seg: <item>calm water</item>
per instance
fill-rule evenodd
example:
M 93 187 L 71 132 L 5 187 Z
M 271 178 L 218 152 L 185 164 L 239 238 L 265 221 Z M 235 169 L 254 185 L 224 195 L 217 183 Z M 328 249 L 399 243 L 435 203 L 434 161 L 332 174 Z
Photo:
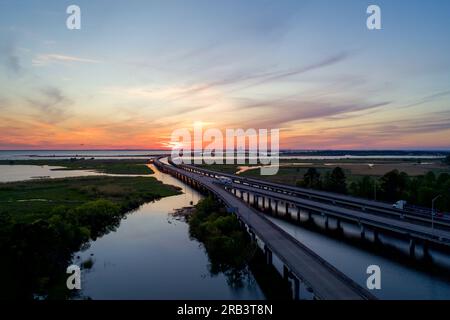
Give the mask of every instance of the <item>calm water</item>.
M 400 263 L 391 260 L 387 258 L 370 253 L 349 244 L 341 242 L 335 240 L 280 219 L 269 217 L 269 218 L 287 232 L 318 254 L 360 285 L 365 287 L 367 278 L 366 270 L 369 265 L 378 265 L 381 269 L 381 290 L 373 290 L 370 292 L 381 299 L 450 299 L 450 282 L 436 275 L 433 275 L 410 268 Z M 449 257 L 440 255 L 433 251 L 434 256 L 442 264 L 449 263 Z
M 158 172 L 155 168 L 157 178 L 166 183 L 183 187 L 184 194 L 166 198 L 144 205 L 136 211 L 128 215 L 117 230 L 93 242 L 88 250 L 75 254 L 74 263 L 79 263 L 88 259 L 93 255 L 94 264 L 92 269 L 82 271 L 82 289 L 83 295 L 96 299 L 264 299 L 264 295 L 251 275 L 243 288 L 235 289 L 228 285 L 226 277 L 222 274 L 211 276 L 208 270 L 208 258 L 200 243 L 189 238 L 188 226 L 184 221 L 179 221 L 170 215 L 174 209 L 189 206 L 191 201 L 195 204 L 201 197 L 199 193 L 169 176 Z
M 77 157 L 82 157 L 89 158 L 93 157 L 97 159 L 129 159 L 147 157 L 164 154 L 165 155 L 169 155 L 171 151 L 163 150 L 98 150 L 54 151 L 29 150 L 21 151 L 14 151 L 0 150 L 0 160 L 16 160 L 39 159 L 59 159 Z M 428 155 L 397 155 L 393 154 L 379 155 L 340 155 L 336 156 L 326 155 L 300 155 L 280 154 L 279 158 L 289 160 L 328 160 L 351 159 L 403 159 L 407 158 L 414 159 L 436 159 L 445 158 L 442 156 L 437 156 L 432 153 Z
M 195 203 L 202 197 L 194 190 L 168 175 L 163 174 L 155 170 L 157 178 L 163 182 L 182 187 L 184 194 L 166 198 L 145 205 L 127 216 L 117 230 L 93 242 L 88 250 L 76 254 L 74 262 L 79 263 L 92 256 L 94 264 L 92 269 L 83 271 L 83 295 L 96 299 L 263 299 L 264 295 L 252 277 L 243 289 L 234 289 L 229 286 L 224 275 L 211 276 L 208 270 L 208 259 L 204 250 L 197 241 L 189 239 L 187 224 L 172 217 L 173 209 L 189 206 L 191 201 Z M 365 286 L 367 266 L 374 264 L 381 266 L 382 278 L 382 290 L 371 291 L 381 299 L 450 299 L 450 282 L 442 277 L 413 269 L 405 265 L 324 236 L 279 219 L 271 218 L 276 223 L 362 286 Z M 50 175 L 67 176 L 95 174 L 87 171 L 49 171 L 49 167 L 27 166 L 0 166 L 0 181 L 24 180 L 33 176 Z M 439 260 L 448 262 L 449 256 L 436 256 Z
M 44 159 L 60 159 L 78 157 L 82 157 L 89 158 L 93 157 L 97 159 L 127 159 L 147 157 L 164 154 L 171 154 L 167 151 L 149 150 L 110 150 L 83 150 L 69 151 L 71 150 L 63 151 L 42 151 L 38 150 L 10 151 L 0 150 L 0 160 L 15 160 Z
M 39 177 L 61 178 L 68 177 L 86 176 L 97 175 L 104 175 L 93 171 L 81 170 L 63 170 L 59 171 L 53 169 L 57 169 L 60 167 L 48 166 L 17 165 L 0 165 L 0 182 L 7 182 L 27 180 Z

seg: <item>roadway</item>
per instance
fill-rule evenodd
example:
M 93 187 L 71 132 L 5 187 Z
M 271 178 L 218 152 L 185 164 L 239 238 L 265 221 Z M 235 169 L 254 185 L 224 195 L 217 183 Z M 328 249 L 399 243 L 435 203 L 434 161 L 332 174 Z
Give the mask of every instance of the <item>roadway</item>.
M 177 168 L 161 162 L 155 159 L 155 164 L 170 172 L 176 176 L 187 178 L 201 185 L 212 193 L 228 207 L 233 209 L 235 213 L 248 227 L 258 238 L 262 240 L 269 250 L 275 254 L 284 264 L 291 274 L 303 282 L 312 289 L 315 296 L 320 299 L 335 300 L 360 300 L 375 299 L 375 297 L 366 290 L 354 282 L 301 243 L 276 225 L 268 219 L 261 213 L 252 208 L 216 183 L 217 179 Z

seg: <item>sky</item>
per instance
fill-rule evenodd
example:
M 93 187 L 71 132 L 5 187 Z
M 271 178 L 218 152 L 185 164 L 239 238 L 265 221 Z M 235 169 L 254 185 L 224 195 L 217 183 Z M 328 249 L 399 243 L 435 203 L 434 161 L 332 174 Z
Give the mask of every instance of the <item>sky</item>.
M 207 128 L 280 129 L 280 147 L 286 149 L 450 149 L 450 0 L 419 1 L 289 0 L 114 0 L 0 0 L 0 150 L 27 149 L 158 149 L 170 147 L 170 135 L 175 129 L 190 128 L 199 121 Z M 382 30 L 367 30 L 367 6 L 374 3 L 381 8 Z M 81 9 L 81 30 L 68 30 L 66 7 L 76 3 Z

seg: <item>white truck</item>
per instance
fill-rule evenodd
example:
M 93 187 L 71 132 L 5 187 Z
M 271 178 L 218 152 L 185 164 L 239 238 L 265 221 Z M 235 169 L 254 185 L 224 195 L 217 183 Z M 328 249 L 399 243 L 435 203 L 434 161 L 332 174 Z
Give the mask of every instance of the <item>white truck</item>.
M 393 208 L 401 210 L 404 210 L 407 204 L 407 201 L 403 200 L 400 200 L 398 201 L 392 205 Z

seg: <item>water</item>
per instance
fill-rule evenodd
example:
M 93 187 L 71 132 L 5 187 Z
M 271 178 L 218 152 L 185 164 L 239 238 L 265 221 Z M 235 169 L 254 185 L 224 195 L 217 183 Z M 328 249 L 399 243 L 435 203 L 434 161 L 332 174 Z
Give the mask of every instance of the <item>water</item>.
M 27 150 L 20 150 L 4 151 L 0 150 L 0 160 L 26 160 L 35 159 L 39 160 L 46 159 L 65 159 L 77 157 L 91 158 L 93 157 L 97 159 L 138 159 L 144 157 L 151 157 L 164 154 L 170 154 L 170 151 L 152 150 L 77 150 L 73 151 L 69 150 L 64 151 L 60 150 L 55 151 Z
M 366 281 L 368 277 L 366 270 L 369 265 L 378 265 L 381 269 L 381 290 L 373 290 L 370 292 L 380 299 L 450 299 L 450 282 L 438 276 L 407 267 L 406 265 L 396 262 L 384 257 L 368 252 L 346 243 L 340 242 L 336 240 L 306 229 L 283 220 L 268 216 L 270 220 L 274 222 L 283 229 L 323 258 L 360 285 L 366 288 Z M 448 255 L 446 259 L 448 263 Z
M 72 177 L 84 176 L 99 175 L 106 175 L 97 172 L 85 170 L 56 170 L 62 167 L 50 166 L 44 166 L 22 165 L 0 165 L 0 182 L 5 182 L 20 181 L 27 180 L 39 177 L 59 178 Z
M 77 157 L 78 158 L 82 157 L 89 158 L 93 157 L 97 159 L 138 159 L 144 157 L 152 157 L 158 155 L 168 155 L 172 152 L 169 150 L 54 150 L 0 150 L 0 160 L 16 160 L 39 159 L 60 159 Z M 445 157 L 431 152 L 425 155 L 404 154 L 406 155 L 388 154 L 360 155 L 349 154 L 347 155 L 292 155 L 288 153 L 284 154 L 280 152 L 279 159 L 283 160 L 328 160 L 351 159 L 407 159 L 440 159 Z
M 252 276 L 244 288 L 234 289 L 229 286 L 223 273 L 211 278 L 208 268 L 208 258 L 200 243 L 189 238 L 187 223 L 174 219 L 170 214 L 174 209 L 189 206 L 191 201 L 195 204 L 202 196 L 197 192 L 181 182 L 156 170 L 155 177 L 166 183 L 182 187 L 184 194 L 166 198 L 144 205 L 123 220 L 117 230 L 93 242 L 87 251 L 76 253 L 74 263 L 80 263 L 92 256 L 94 263 L 92 270 L 83 270 L 82 285 L 83 295 L 96 299 L 263 299 L 264 295 Z M 437 275 L 418 270 L 381 256 L 374 254 L 282 220 L 271 218 L 277 224 L 362 286 L 365 287 L 367 276 L 366 272 L 367 266 L 374 264 L 380 266 L 382 289 L 373 291 L 373 294 L 382 299 L 450 299 L 450 282 Z M 0 166 L 0 181 L 13 181 L 29 179 L 34 176 L 42 176 L 63 177 L 81 175 L 92 175 L 97 173 L 80 170 L 72 171 L 50 171 L 51 167 L 43 166 Z
M 228 285 L 226 277 L 222 274 L 211 276 L 208 270 L 208 258 L 200 243 L 189 238 L 188 226 L 185 222 L 176 220 L 170 214 L 174 209 L 189 206 L 191 201 L 195 204 L 202 197 L 199 193 L 169 176 L 161 173 L 154 169 L 158 179 L 166 183 L 182 187 L 185 192 L 181 195 L 165 198 L 155 202 L 146 204 L 134 212 L 128 215 L 117 230 L 93 242 L 88 250 L 75 254 L 74 263 L 79 263 L 92 257 L 94 261 L 93 269 L 82 271 L 82 295 L 96 299 L 264 299 L 264 295 L 251 275 L 243 288 L 235 289 Z

